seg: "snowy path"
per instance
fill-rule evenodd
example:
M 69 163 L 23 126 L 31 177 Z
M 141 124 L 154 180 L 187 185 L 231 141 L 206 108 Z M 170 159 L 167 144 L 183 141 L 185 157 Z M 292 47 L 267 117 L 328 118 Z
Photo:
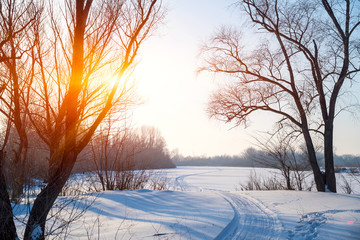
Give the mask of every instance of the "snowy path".
M 245 194 L 221 193 L 231 206 L 234 212 L 234 216 L 231 221 L 215 239 L 215 240 L 228 239 L 279 239 L 282 230 L 282 226 L 275 213 L 274 213 L 257 200 Z
M 182 191 L 189 192 L 210 192 L 215 194 L 228 203 L 226 208 L 232 210 L 232 218 L 222 230 L 213 235 L 215 239 L 286 239 L 301 240 L 305 239 L 309 240 L 314 239 L 335 239 L 339 240 L 360 239 L 360 211 L 359 207 L 360 199 L 360 195 L 349 195 L 326 193 L 321 193 L 302 191 L 260 191 L 238 192 L 234 191 L 239 180 L 247 181 L 251 169 L 232 168 L 220 167 L 184 167 L 176 169 L 175 183 Z M 269 169 L 256 169 L 261 176 L 269 174 Z
M 221 172 L 223 170 L 219 168 L 214 169 L 216 170 L 206 171 L 202 171 L 194 173 L 189 174 L 181 175 L 175 178 L 175 184 L 182 190 L 187 190 L 187 191 L 191 189 L 201 190 L 204 189 L 211 191 L 212 190 L 219 190 L 217 189 L 210 189 L 202 187 L 200 189 L 197 187 L 191 184 L 189 184 L 186 180 L 185 182 L 185 178 L 195 176 L 205 175 L 213 173 Z
M 280 235 L 283 229 L 282 225 L 278 219 L 277 215 L 263 204 L 254 198 L 244 193 L 232 193 L 215 189 L 210 189 L 203 187 L 204 190 L 222 192 L 218 194 L 225 199 L 231 206 L 234 212 L 234 216 L 230 223 L 221 231 L 215 239 L 217 240 L 228 239 L 280 239 Z M 185 180 L 185 178 L 197 176 L 201 176 L 221 172 L 222 168 L 216 168 L 211 171 L 201 171 L 194 173 L 181 175 L 176 178 L 176 183 L 186 189 L 196 189 L 196 186 L 193 185 Z

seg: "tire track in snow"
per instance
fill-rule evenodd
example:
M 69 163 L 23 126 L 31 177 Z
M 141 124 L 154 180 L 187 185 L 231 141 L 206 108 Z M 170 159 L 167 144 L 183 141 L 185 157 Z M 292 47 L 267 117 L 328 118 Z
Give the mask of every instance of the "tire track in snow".
M 185 181 L 184 179 L 187 177 L 201 175 L 222 171 L 221 169 L 217 168 L 218 169 L 214 170 L 203 172 L 188 174 L 179 176 L 175 178 L 175 182 L 177 186 L 181 188 L 183 190 L 189 190 L 191 188 L 197 188 L 193 186 Z M 211 190 L 210 188 L 209 190 Z
M 280 239 L 280 235 L 283 229 L 282 225 L 278 219 L 276 214 L 269 209 L 259 201 L 245 194 L 221 193 L 225 200 L 229 202 L 234 211 L 234 216 L 232 220 L 218 235 L 214 240 L 229 239 L 273 239 Z

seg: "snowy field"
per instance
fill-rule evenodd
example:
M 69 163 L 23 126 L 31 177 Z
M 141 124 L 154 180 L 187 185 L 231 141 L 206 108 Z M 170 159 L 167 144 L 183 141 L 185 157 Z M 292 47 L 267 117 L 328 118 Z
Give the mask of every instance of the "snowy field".
M 180 167 L 176 169 L 163 170 L 160 174 L 165 174 L 169 178 L 170 190 L 166 191 L 152 191 L 148 190 L 128 191 L 108 191 L 96 195 L 89 194 L 83 199 L 77 200 L 78 210 L 85 208 L 84 202 L 94 201 L 81 218 L 72 223 L 65 233 L 58 239 L 194 239 L 202 240 L 209 239 L 346 239 L 360 239 L 360 194 L 341 194 L 292 191 L 240 191 L 239 182 L 246 182 L 250 173 L 254 169 L 248 168 L 214 167 Z M 359 191 L 359 183 L 346 174 L 338 174 L 338 180 L 345 176 L 355 190 Z M 271 174 L 268 169 L 257 169 L 257 174 L 262 176 Z M 22 217 L 21 205 L 15 212 L 18 218 Z M 63 197 L 59 202 L 67 200 Z

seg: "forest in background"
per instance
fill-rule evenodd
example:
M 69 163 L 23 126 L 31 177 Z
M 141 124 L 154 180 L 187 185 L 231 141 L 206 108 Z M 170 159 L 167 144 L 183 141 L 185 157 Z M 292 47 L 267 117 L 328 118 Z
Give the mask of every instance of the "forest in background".
M 187 156 L 177 155 L 173 156 L 172 160 L 176 166 L 218 166 L 241 167 L 269 167 L 266 164 L 256 160 L 257 158 L 266 156 L 266 151 L 258 150 L 254 148 L 248 148 L 244 153 L 237 155 L 232 155 L 208 156 Z M 360 156 L 352 155 L 335 155 L 334 158 L 335 165 L 337 168 L 348 167 L 360 167 Z M 321 153 L 318 153 L 319 159 L 324 159 Z M 324 163 L 323 160 L 319 163 L 322 167 Z

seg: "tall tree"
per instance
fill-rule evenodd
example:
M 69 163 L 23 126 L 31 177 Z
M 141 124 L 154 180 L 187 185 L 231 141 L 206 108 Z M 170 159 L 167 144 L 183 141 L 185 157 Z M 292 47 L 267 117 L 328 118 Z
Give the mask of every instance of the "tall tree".
M 244 48 L 250 43 L 242 42 L 244 34 L 231 28 L 222 28 L 203 49 L 204 67 L 200 69 L 229 75 L 235 78 L 232 83 L 212 95 L 209 106 L 209 114 L 227 122 L 235 121 L 237 125 L 246 123 L 250 115 L 259 110 L 274 113 L 282 117 L 278 122 L 280 127 L 289 126 L 295 131 L 303 135 L 318 191 L 325 191 L 326 185 L 330 191 L 336 192 L 336 183 L 333 159 L 333 136 L 334 120 L 337 113 L 337 101 L 341 94 L 345 81 L 350 82 L 360 70 L 359 37 L 358 31 L 360 23 L 359 14 L 359 2 L 350 0 L 342 1 L 290 1 L 244 0 L 238 2 L 250 20 L 263 34 L 264 40 L 249 54 L 250 47 Z M 323 137 L 325 161 L 325 179 L 322 175 L 316 156 L 313 139 L 314 133 L 318 133 Z
M 46 13 L 38 24 L 30 31 L 25 31 L 27 36 L 34 39 L 34 47 L 23 56 L 18 57 L 28 57 L 34 60 L 30 67 L 23 71 L 32 72 L 34 79 L 26 84 L 31 91 L 31 103 L 22 109 L 27 115 L 36 132 L 49 148 L 49 175 L 47 184 L 36 197 L 28 219 L 23 239 L 44 239 L 46 218 L 52 206 L 70 174 L 79 154 L 85 147 L 100 124 L 114 106 L 125 105 L 133 100 L 133 88 L 127 84 L 135 65 L 140 46 L 151 34 L 164 17 L 164 12 L 160 0 L 134 0 L 116 1 L 108 0 L 104 1 L 90 0 L 67 0 L 62 3 L 56 2 L 50 2 L 44 5 Z M 1 233 L 4 239 L 16 239 L 16 228 L 2 228 Z M 1 196 L 5 196 L 6 187 L 1 186 Z M 0 205 L 0 211 L 4 210 L 6 205 Z M 13 224 L 13 218 L 8 221 Z
M 24 176 L 23 171 L 28 145 L 26 130 L 26 115 L 23 110 L 23 105 L 27 103 L 28 98 L 23 98 L 23 92 L 29 93 L 25 83 L 33 77 L 32 72 L 26 72 L 24 66 L 35 62 L 27 57 L 27 52 L 31 51 L 33 47 L 33 39 L 27 38 L 27 34 L 33 26 L 38 21 L 41 14 L 41 7 L 38 7 L 32 0 L 28 1 L 1 1 L 0 4 L 0 99 L 0 106 L 1 120 L 3 121 L 2 128 L 4 136 L 1 138 L 0 161 L 0 239 L 14 239 L 17 237 L 16 228 L 14 222 L 10 198 L 17 200 L 22 193 Z M 9 140 L 10 132 L 13 126 L 18 136 L 18 142 L 12 145 L 17 147 L 13 149 L 14 154 L 11 174 L 15 176 L 12 182 L 12 190 L 9 195 L 8 189 L 9 185 L 4 174 L 6 157 L 11 154 L 6 154 L 5 149 Z
M 29 37 L 28 33 L 31 32 L 34 27 L 39 21 L 41 15 L 42 7 L 38 5 L 32 0 L 24 1 L 5 1 L 0 3 L 0 17 L 1 41 L 0 46 L 1 78 L 2 92 L 0 99 L 2 106 L 0 110 L 3 115 L 8 119 L 10 119 L 18 138 L 17 144 L 13 144 L 14 148 L 12 151 L 14 156 L 12 158 L 12 173 L 13 177 L 11 194 L 13 200 L 18 199 L 22 193 L 24 179 L 23 168 L 25 164 L 28 147 L 28 142 L 26 130 L 27 116 L 23 106 L 29 103 L 29 83 L 34 79 L 33 71 L 29 71 L 36 60 L 30 57 L 28 53 L 32 51 L 34 47 L 34 37 Z

